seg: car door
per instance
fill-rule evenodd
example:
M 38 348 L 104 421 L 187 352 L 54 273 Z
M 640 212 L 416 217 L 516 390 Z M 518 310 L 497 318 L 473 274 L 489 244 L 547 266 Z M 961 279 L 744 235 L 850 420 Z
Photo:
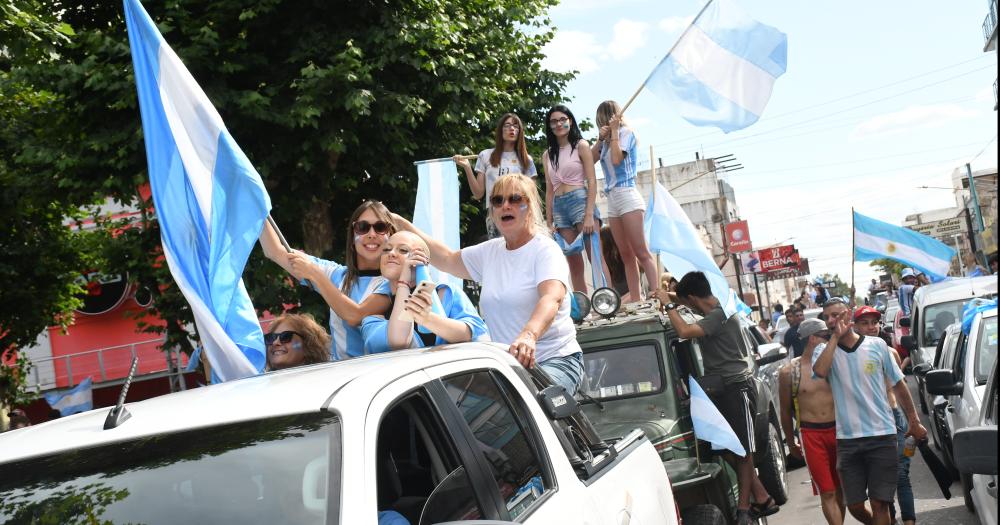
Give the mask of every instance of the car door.
M 969 425 L 962 417 L 962 413 L 968 400 L 964 398 L 964 388 L 962 393 L 945 396 L 947 403 L 945 407 L 944 415 L 950 438 L 956 431 Z M 952 356 L 950 367 L 954 378 L 964 382 L 965 373 L 968 368 L 970 355 L 975 354 L 971 351 L 968 337 L 960 336 L 959 341 Z M 967 385 L 969 389 L 974 385 Z
M 977 513 L 983 525 L 996 525 L 998 517 L 997 475 L 989 475 L 973 474 L 972 479 L 973 487 L 972 494 Z M 998 408 L 997 369 L 994 364 L 992 375 L 985 392 L 982 422 L 983 425 L 997 425 L 998 421 L 997 412 Z

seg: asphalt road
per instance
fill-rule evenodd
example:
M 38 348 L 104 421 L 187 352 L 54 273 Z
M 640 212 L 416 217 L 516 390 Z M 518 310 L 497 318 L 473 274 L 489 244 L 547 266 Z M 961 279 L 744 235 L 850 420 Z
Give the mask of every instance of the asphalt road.
M 961 484 L 957 480 L 951 487 L 952 499 L 945 500 L 933 476 L 918 453 L 914 457 L 911 463 L 910 476 L 914 492 L 917 518 L 917 523 L 921 525 L 979 525 L 980 521 L 976 515 L 965 508 L 963 501 Z M 788 472 L 788 478 L 790 497 L 786 505 L 782 506 L 781 511 L 768 519 L 768 525 L 825 525 L 818 496 L 813 496 L 807 469 L 804 467 Z M 913 394 L 915 386 L 915 381 L 908 377 L 907 382 Z M 845 523 L 854 524 L 860 523 L 848 516 Z M 924 426 L 929 428 L 925 415 L 920 413 Z

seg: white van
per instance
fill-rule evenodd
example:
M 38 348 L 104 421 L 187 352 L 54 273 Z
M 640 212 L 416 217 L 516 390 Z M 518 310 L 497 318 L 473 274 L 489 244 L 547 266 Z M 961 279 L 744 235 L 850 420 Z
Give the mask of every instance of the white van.
M 924 375 L 932 369 L 939 340 L 945 333 L 948 326 L 960 320 L 965 305 L 972 299 L 978 297 L 996 297 L 998 286 L 996 275 L 969 278 L 953 279 L 919 288 L 914 295 L 913 304 L 909 321 L 910 335 L 902 338 L 901 343 L 904 348 L 909 351 L 914 372 L 917 378 L 919 403 L 923 412 L 928 413 L 929 400 L 925 388 Z

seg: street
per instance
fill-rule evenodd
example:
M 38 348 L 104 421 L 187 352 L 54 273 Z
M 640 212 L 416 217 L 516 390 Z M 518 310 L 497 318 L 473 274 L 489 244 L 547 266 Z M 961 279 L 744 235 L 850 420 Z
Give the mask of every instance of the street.
M 927 466 L 917 453 L 911 463 L 910 471 L 916 506 L 917 522 L 921 524 L 936 525 L 979 525 L 980 521 L 974 513 L 967 510 L 963 503 L 961 482 L 955 481 L 951 486 L 952 499 L 946 500 L 943 496 Z M 826 523 L 823 517 L 818 496 L 813 496 L 807 469 L 804 467 L 788 472 L 789 500 L 782 508 L 779 513 L 768 519 L 769 525 L 820 525 Z M 910 387 L 911 395 L 915 394 L 915 381 L 908 377 L 907 382 Z M 920 413 L 922 421 L 926 428 L 928 424 L 926 415 Z M 857 524 L 856 520 L 849 516 L 844 523 Z

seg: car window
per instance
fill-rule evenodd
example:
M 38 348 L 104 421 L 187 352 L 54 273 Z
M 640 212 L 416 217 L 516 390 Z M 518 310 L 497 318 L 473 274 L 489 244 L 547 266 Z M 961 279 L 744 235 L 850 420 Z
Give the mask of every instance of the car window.
M 980 331 L 976 349 L 975 366 L 974 371 L 977 384 L 985 384 L 996 360 L 997 354 L 997 317 L 992 317 L 988 318 L 983 318 L 983 325 Z
M 634 397 L 656 394 L 662 390 L 664 381 L 662 367 L 659 360 L 660 352 L 655 344 L 650 343 L 595 350 L 588 350 L 584 355 L 584 377 L 581 383 L 581 390 L 593 398 L 604 399 Z
M 161 524 L 188 523 L 244 524 L 249 523 L 338 523 L 339 501 L 328 501 L 328 486 L 340 486 L 340 423 L 337 415 L 320 413 L 272 418 L 147 437 L 5 464 L 0 479 L 0 523 L 78 523 L 83 513 L 89 514 L 88 522 Z
M 501 498 L 513 519 L 524 513 L 546 490 L 550 490 L 554 484 L 543 476 L 540 458 L 541 452 L 529 436 L 538 434 L 525 426 L 531 424 L 528 417 L 511 403 L 508 393 L 513 389 L 506 380 L 483 371 L 449 377 L 443 381 L 449 396 L 459 409 L 480 446 L 480 450 L 489 464 Z
M 929 306 L 921 312 L 922 332 L 922 346 L 931 346 L 936 345 L 939 340 L 944 334 L 947 327 L 961 319 L 961 314 L 965 304 L 972 299 L 965 299 L 956 301 L 934 304 Z

